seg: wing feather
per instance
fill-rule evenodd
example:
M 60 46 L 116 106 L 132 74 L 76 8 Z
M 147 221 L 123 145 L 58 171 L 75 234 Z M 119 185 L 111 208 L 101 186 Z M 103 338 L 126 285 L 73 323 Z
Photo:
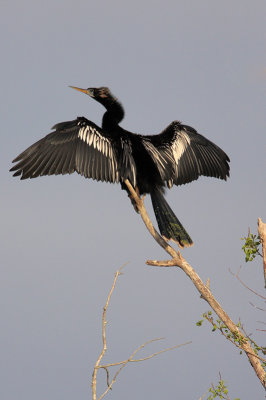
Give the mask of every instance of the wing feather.
M 148 136 L 154 146 L 161 155 L 165 155 L 165 148 L 168 148 L 172 156 L 172 176 L 166 180 L 170 188 L 174 184 L 179 185 L 187 183 L 197 179 L 201 175 L 219 178 L 226 180 L 229 175 L 229 158 L 223 150 L 200 134 L 196 130 L 177 121 L 173 121 L 160 135 Z
M 133 155 L 132 144 L 131 140 L 125 137 L 121 137 L 120 139 L 121 147 L 121 155 L 119 167 L 120 175 L 121 180 L 123 181 L 127 179 L 129 179 L 134 187 L 135 185 L 136 187 L 137 179 L 137 171 L 136 166 Z
M 150 155 L 158 169 L 159 172 L 162 179 L 163 180 L 168 181 L 173 175 L 173 171 L 174 173 L 173 167 L 174 159 L 172 154 L 168 151 L 167 147 L 162 148 L 158 149 L 153 145 L 150 139 L 150 137 L 146 138 L 147 137 L 143 137 L 143 144 L 146 150 Z
M 77 120 L 60 123 L 54 126 L 55 131 L 51 133 L 31 146 L 14 159 L 15 164 L 10 170 L 14 172 L 14 176 L 21 176 L 21 179 L 34 178 L 40 176 L 46 175 L 71 174 L 75 171 L 87 178 L 91 178 L 99 181 L 115 182 L 119 180 L 120 176 L 118 169 L 118 162 L 115 148 L 115 144 L 113 138 L 92 122 L 84 118 L 75 119 Z

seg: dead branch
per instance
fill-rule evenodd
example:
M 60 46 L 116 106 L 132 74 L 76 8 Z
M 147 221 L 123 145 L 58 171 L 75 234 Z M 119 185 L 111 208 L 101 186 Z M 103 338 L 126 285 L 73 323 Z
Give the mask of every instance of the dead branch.
M 150 233 L 157 242 L 173 259 L 165 261 L 148 260 L 146 263 L 149 265 L 163 267 L 180 267 L 191 280 L 203 298 L 209 303 L 210 307 L 214 310 L 217 315 L 231 332 L 236 335 L 243 336 L 242 332 L 230 318 L 212 294 L 208 286 L 204 284 L 198 275 L 189 263 L 182 257 L 180 251 L 176 252 L 158 233 L 153 226 L 145 209 L 143 201 L 137 194 L 128 180 L 124 181 L 135 202 L 142 219 Z M 266 387 L 266 378 L 264 370 L 252 347 L 248 341 L 244 341 L 241 347 L 246 354 L 256 374 L 264 388 Z

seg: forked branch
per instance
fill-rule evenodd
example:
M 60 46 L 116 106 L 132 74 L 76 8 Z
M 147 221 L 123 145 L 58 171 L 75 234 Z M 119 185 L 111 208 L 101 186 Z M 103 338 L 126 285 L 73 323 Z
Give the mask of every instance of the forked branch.
M 92 377 L 92 390 L 93 400 L 97 400 L 97 375 L 99 369 L 105 369 L 107 376 L 107 388 L 98 399 L 101 400 L 108 392 L 112 387 L 116 380 L 118 375 L 127 364 L 133 362 L 141 362 L 152 358 L 164 352 L 172 350 L 190 343 L 192 342 L 188 342 L 168 348 L 162 350 L 154 353 L 142 358 L 135 359 L 134 357 L 138 352 L 149 344 L 156 341 L 162 340 L 164 338 L 158 338 L 152 339 L 148 341 L 141 345 L 135 350 L 133 352 L 128 359 L 122 361 L 101 365 L 101 361 L 106 352 L 107 348 L 106 333 L 106 313 L 109 305 L 110 299 L 115 288 L 118 278 L 121 274 L 122 268 L 125 266 L 123 266 L 115 273 L 115 277 L 110 291 L 108 295 L 107 300 L 103 309 L 102 322 L 102 350 L 100 354 L 98 359 L 95 364 Z M 119 366 L 119 368 L 113 376 L 113 377 L 110 381 L 109 367 Z

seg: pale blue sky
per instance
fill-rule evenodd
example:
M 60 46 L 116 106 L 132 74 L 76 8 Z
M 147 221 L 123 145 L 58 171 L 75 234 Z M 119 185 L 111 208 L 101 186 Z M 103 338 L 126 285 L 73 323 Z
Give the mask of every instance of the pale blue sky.
M 174 188 L 168 192 L 167 199 L 196 244 L 182 253 L 205 281 L 209 278 L 213 293 L 235 322 L 241 319 L 258 343 L 265 344 L 265 335 L 257 330 L 264 315 L 250 305 L 249 301 L 261 306 L 258 299 L 242 287 L 228 272 L 228 267 L 235 271 L 243 264 L 242 278 L 255 290 L 263 292 L 261 264 L 245 265 L 240 240 L 249 227 L 255 233 L 258 216 L 265 220 L 265 161 L 266 6 L 264 1 L 215 1 L 211 0 L 171 1 L 16 1 L 0 3 L 2 144 L 0 161 L 1 189 L 1 327 L 0 397 L 4 400 L 66 400 L 90 398 L 90 380 L 93 365 L 100 351 L 101 312 L 115 272 L 124 262 L 131 261 L 118 283 L 108 316 L 108 362 L 124 359 L 140 344 L 155 337 L 165 336 L 165 344 L 152 344 L 145 354 L 192 339 L 192 344 L 138 365 L 129 365 L 122 373 L 109 398 L 119 399 L 199 399 L 221 373 L 229 387 L 231 398 L 258 399 L 263 397 L 263 391 L 246 358 L 207 325 L 198 328 L 195 324 L 209 307 L 199 296 L 192 284 L 180 270 L 145 267 L 145 259 L 167 257 L 149 236 L 127 197 L 118 185 L 95 183 L 77 175 L 41 178 L 21 182 L 8 172 L 15 155 L 46 134 L 55 123 L 84 115 L 99 125 L 104 109 L 91 99 L 69 89 L 68 84 L 83 87 L 107 85 L 123 104 L 127 115 L 121 126 L 139 133 L 158 133 L 173 120 L 178 119 L 195 128 L 225 150 L 231 159 L 231 178 L 226 182 L 204 178 L 188 185 Z M 105 375 L 99 381 L 99 389 L 105 388 Z

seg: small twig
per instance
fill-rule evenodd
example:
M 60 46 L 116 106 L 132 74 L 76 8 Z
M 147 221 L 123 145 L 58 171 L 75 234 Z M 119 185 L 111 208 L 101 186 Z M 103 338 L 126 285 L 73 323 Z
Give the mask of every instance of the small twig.
M 266 309 L 261 308 L 255 305 L 251 302 L 249 302 L 250 305 L 257 309 L 261 311 L 266 312 Z
M 251 334 L 247 334 L 247 333 L 244 328 L 242 324 L 241 323 L 241 328 L 248 339 L 253 345 L 254 347 L 258 347 L 257 343 L 252 339 L 251 338 Z M 264 347 L 260 347 L 260 349 L 264 355 L 266 354 L 265 351 L 266 348 Z M 262 362 L 266 363 L 266 359 L 263 358 L 258 356 Z
M 226 397 L 224 397 L 223 392 L 222 394 L 220 390 L 219 393 L 219 397 L 225 400 L 230 400 L 230 399 L 226 394 Z M 219 383 L 222 382 L 223 382 L 222 379 L 221 373 L 219 371 Z M 217 390 L 212 382 L 211 386 L 213 390 L 213 391 L 217 391 Z
M 101 368 L 102 368 L 106 371 L 107 377 L 106 375 L 107 382 L 107 386 L 111 385 L 110 384 L 109 381 L 109 371 L 107 367 L 108 366 L 101 366 Z
M 170 347 L 157 352 L 143 358 L 138 359 L 134 360 L 134 359 L 130 361 L 133 362 L 139 362 L 147 360 L 152 358 L 156 356 L 165 352 L 173 350 L 186 345 L 192 343 L 192 341 L 188 341 L 188 342 Z
M 199 398 L 199 400 L 204 400 L 204 399 L 207 395 L 209 393 L 209 389 L 204 395 Z
M 129 362 L 139 362 L 147 360 L 153 358 L 153 357 L 165 352 L 181 347 L 191 343 L 193 342 L 189 341 L 182 344 L 176 345 L 162 350 L 152 354 L 146 357 L 138 359 L 129 359 L 122 361 L 114 363 L 106 364 L 103 366 L 99 365 L 99 368 L 104 368 L 121 365 L 126 363 Z M 145 346 L 151 342 L 156 340 L 160 340 L 161 338 L 157 339 L 154 339 L 147 342 L 136 350 L 139 351 L 141 348 Z
M 252 289 L 245 284 L 241 279 L 239 275 L 240 273 L 240 271 L 242 267 L 240 266 L 236 274 L 233 273 L 229 267 L 229 272 L 238 279 L 241 284 L 247 289 L 256 295 L 265 300 L 266 300 L 266 297 L 263 296 Z

